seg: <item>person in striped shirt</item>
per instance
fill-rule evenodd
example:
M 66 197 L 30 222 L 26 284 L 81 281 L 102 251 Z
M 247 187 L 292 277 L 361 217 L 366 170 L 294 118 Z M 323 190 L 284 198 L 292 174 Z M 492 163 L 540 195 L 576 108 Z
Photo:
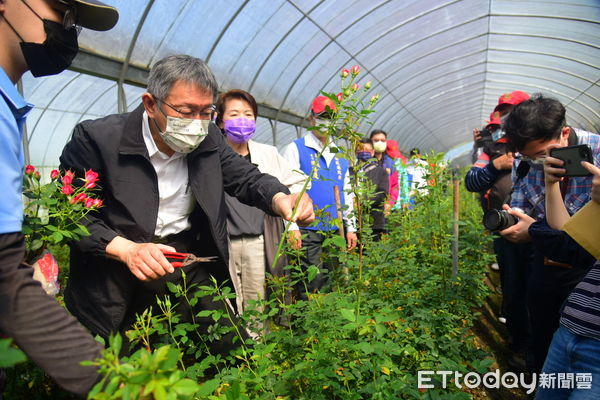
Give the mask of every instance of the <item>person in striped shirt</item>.
M 600 399 L 600 261 L 596 260 L 581 282 L 573 289 L 562 308 L 559 327 L 553 337 L 542 371 L 547 376 L 570 376 L 577 376 L 581 378 L 567 387 L 557 388 L 539 387 L 535 400 L 548 400 L 572 398 L 583 399 Z M 562 199 L 559 184 L 562 179 L 556 175 L 563 173 L 562 161 L 548 156 L 544 163 L 546 191 L 546 214 L 548 225 L 555 229 L 561 229 L 570 217 Z M 591 194 L 592 201 L 600 204 L 600 168 L 583 161 L 584 166 L 593 174 Z

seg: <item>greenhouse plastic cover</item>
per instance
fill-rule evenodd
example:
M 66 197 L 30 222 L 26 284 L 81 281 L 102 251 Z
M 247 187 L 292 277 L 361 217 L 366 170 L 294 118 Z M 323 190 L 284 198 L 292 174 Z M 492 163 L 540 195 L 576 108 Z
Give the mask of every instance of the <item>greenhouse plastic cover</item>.
M 443 151 L 458 156 L 472 145 L 472 129 L 483 126 L 501 94 L 515 90 L 544 93 L 560 100 L 567 107 L 567 120 L 570 125 L 597 132 L 600 127 L 599 47 L 600 43 L 600 2 L 595 0 L 536 1 L 516 0 L 388 0 L 304 0 L 104 0 L 119 9 L 119 23 L 109 32 L 83 30 L 79 38 L 81 51 L 70 70 L 56 76 L 35 79 L 28 73 L 22 79 L 22 89 L 26 98 L 36 105 L 27 122 L 30 163 L 37 165 L 54 166 L 76 123 L 135 108 L 139 103 L 149 68 L 164 56 L 183 53 L 204 59 L 216 75 L 221 91 L 238 88 L 250 91 L 260 104 L 256 140 L 282 147 L 304 133 L 311 100 L 322 90 L 336 92 L 340 86 L 339 70 L 354 65 L 361 66 L 360 83 L 374 82 L 370 92 L 381 96 L 369 125 L 361 126 L 365 133 L 375 128 L 382 129 L 398 142 L 403 152 L 417 146 L 423 151 Z

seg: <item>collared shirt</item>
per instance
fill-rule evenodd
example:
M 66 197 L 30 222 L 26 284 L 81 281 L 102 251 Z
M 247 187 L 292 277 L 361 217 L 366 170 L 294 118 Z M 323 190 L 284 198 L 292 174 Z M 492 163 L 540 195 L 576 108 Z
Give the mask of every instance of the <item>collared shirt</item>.
M 0 172 L 0 186 L 3 191 L 0 203 L 0 234 L 20 232 L 22 228 L 23 212 L 22 191 L 24 160 L 24 154 L 22 144 L 22 129 L 28 114 L 34 106 L 26 102 L 18 92 L 15 86 L 1 67 L 0 69 Z
M 531 167 L 527 175 L 521 179 L 517 179 L 516 174 L 519 160 L 515 160 L 513 165 L 512 174 L 514 191 L 511 197 L 510 207 L 518 207 L 528 213 L 535 207 L 535 210 L 530 215 L 537 219 L 543 218 L 545 214 L 545 188 L 544 173 L 543 169 L 538 169 Z M 592 181 L 592 176 L 585 177 L 569 177 L 564 199 L 565 205 L 571 216 L 590 200 Z M 595 166 L 600 164 L 600 135 L 572 128 L 577 135 L 578 144 L 587 144 L 591 147 Z
M 350 184 L 349 174 L 347 173 L 344 178 L 343 189 L 345 193 L 345 203 L 347 207 L 343 212 L 343 218 L 347 226 L 347 230 L 350 232 L 356 232 L 356 223 L 355 218 L 350 218 L 349 215 L 353 212 L 354 196 Z M 283 156 L 290 164 L 294 170 L 300 171 L 300 156 L 297 147 L 293 141 L 284 149 Z M 305 145 L 319 152 L 323 149 L 323 143 L 314 135 L 312 131 L 309 131 L 305 138 Z M 329 168 L 337 153 L 332 152 L 330 149 L 338 147 L 332 141 L 322 153 L 322 155 L 328 168 Z M 294 225 L 289 228 L 293 230 L 297 229 L 295 225 Z
M 143 137 L 151 162 L 157 174 L 159 193 L 159 206 L 157 222 L 154 236 L 163 237 L 181 232 L 191 227 L 189 216 L 193 210 L 195 201 L 189 185 L 187 158 L 185 154 L 176 152 L 170 157 L 159 151 L 151 134 L 148 115 L 144 111 L 142 125 Z

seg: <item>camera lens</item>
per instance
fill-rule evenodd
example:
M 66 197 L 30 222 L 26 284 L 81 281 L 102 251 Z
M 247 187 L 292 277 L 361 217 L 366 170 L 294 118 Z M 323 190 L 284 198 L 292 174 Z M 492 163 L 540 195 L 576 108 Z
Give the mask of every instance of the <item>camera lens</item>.
M 500 231 L 506 229 L 511 226 L 517 223 L 518 219 L 509 213 L 505 210 L 497 210 L 493 209 L 486 212 L 483 218 L 483 223 L 486 228 L 491 231 Z

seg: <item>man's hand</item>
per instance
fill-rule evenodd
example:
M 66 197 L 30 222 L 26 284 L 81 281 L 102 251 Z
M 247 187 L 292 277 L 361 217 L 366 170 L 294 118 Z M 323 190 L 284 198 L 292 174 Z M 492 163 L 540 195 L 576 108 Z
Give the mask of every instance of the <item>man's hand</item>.
M 481 139 L 481 135 L 479 130 L 476 128 L 474 128 L 473 131 L 473 141 L 475 142 Z
M 514 159 L 512 153 L 507 153 L 493 159 L 492 163 L 497 170 L 511 170 L 512 168 L 513 163 Z
M 357 245 L 357 236 L 355 232 L 346 232 L 347 248 L 350 251 L 356 247 Z
M 580 163 L 589 171 L 593 174 L 592 188 L 591 195 L 592 201 L 600 204 L 600 168 L 597 167 L 588 162 L 584 161 Z
M 296 223 L 301 226 L 307 226 L 315 220 L 315 216 L 312 201 L 306 192 L 301 197 L 296 214 L 292 217 L 292 212 L 297 198 L 299 194 L 297 193 L 286 195 L 283 193 L 277 193 L 273 198 L 273 210 L 284 219 Z
M 553 148 L 560 148 L 561 146 L 557 144 L 550 144 L 546 150 L 546 156 L 544 160 L 544 174 L 545 184 L 549 185 L 557 183 L 564 179 L 558 175 L 564 175 L 566 172 L 565 168 L 559 168 L 564 165 L 564 161 L 550 156 L 550 150 Z
M 290 230 L 289 232 L 288 230 L 288 235 L 287 239 L 289 244 L 290 244 L 293 249 L 298 250 L 300 249 L 302 245 L 301 232 L 298 230 Z
M 168 262 L 161 250 L 174 252 L 177 250 L 172 247 L 161 244 L 147 243 L 138 243 L 130 241 L 122 237 L 117 236 L 107 245 L 106 250 L 107 255 L 117 259 L 126 264 L 133 275 L 140 280 L 145 282 L 155 280 L 165 275 L 174 271 L 174 267 Z
M 536 220 L 531 217 L 515 209 L 511 209 L 507 204 L 503 204 L 503 209 L 507 211 L 512 215 L 518 218 L 518 222 L 514 225 L 506 229 L 499 232 L 500 234 L 508 240 L 515 243 L 526 243 L 531 241 L 531 238 L 528 232 L 529 226 Z

